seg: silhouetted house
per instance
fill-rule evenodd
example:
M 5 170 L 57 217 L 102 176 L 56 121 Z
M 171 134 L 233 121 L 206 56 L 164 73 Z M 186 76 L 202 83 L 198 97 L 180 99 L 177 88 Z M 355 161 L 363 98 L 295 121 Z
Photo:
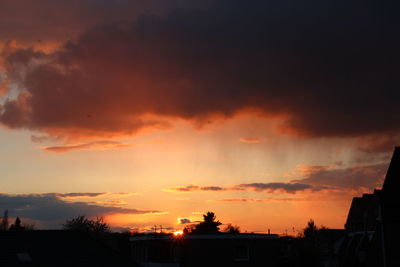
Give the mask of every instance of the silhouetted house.
M 400 200 L 399 196 L 400 186 L 400 147 L 396 147 L 383 185 L 382 190 L 375 190 L 373 194 L 365 194 L 361 197 L 357 197 L 353 199 L 345 227 L 347 232 L 340 245 L 339 253 L 341 266 L 368 266 L 385 267 L 400 266 L 400 254 L 398 250 L 400 238 Z
M 354 197 L 349 211 L 348 217 L 345 224 L 345 229 L 350 232 L 356 232 L 375 231 L 378 223 L 377 219 L 379 215 L 379 210 L 381 190 L 374 190 L 374 194 L 365 194 L 361 197 Z
M 283 246 L 281 241 L 277 235 L 257 234 L 229 234 L 222 233 L 218 234 L 204 234 L 200 235 L 190 234 L 179 237 L 175 237 L 167 234 L 151 235 L 138 235 L 130 238 L 131 242 L 132 256 L 133 260 L 145 266 L 171 266 L 169 267 L 187 266 L 282 266 L 280 264 Z
M 324 267 L 338 267 L 337 254 L 337 250 L 340 245 L 339 240 L 341 240 L 345 234 L 345 229 L 319 229 L 317 235 L 318 257 L 319 266 Z
M 119 254 L 95 239 L 84 233 L 58 230 L 48 231 L 14 231 L 0 232 L 0 267 L 32 266 L 37 267 L 76 267 L 85 266 L 108 267 L 118 267 L 137 266 L 128 258 L 124 257 Z

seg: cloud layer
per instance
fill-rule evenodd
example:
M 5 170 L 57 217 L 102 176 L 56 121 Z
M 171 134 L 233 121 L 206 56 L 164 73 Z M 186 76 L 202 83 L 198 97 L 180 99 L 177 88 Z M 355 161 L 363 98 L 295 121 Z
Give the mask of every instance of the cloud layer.
M 241 184 L 235 185 L 231 187 L 211 186 L 203 186 L 193 185 L 181 186 L 173 187 L 165 189 L 165 191 L 170 192 L 207 192 L 230 191 L 246 191 L 267 192 L 271 193 L 277 191 L 289 193 L 295 193 L 299 191 L 303 191 L 307 189 L 320 190 L 320 188 L 316 188 L 309 184 L 297 183 L 249 183 L 245 184 Z
M 193 6 L 200 6 L 199 3 L 190 3 L 190 1 L 174 0 L 167 1 L 159 0 L 132 1 L 128 0 L 109 1 L 85 0 L 37 0 L 33 2 L 28 0 L 22 0 L 18 1 L 10 0 L 2 0 L 0 3 L 0 16 L 2 20 L 0 27 L 0 41 L 7 40 L 16 40 L 22 44 L 31 44 L 47 46 L 54 42 L 58 42 L 75 37 L 83 31 L 98 24 L 117 22 L 127 20 L 137 16 L 142 13 L 147 12 L 158 14 L 163 14 L 173 7 L 178 7 L 183 8 Z
M 61 153 L 69 152 L 75 150 L 95 149 L 99 149 L 101 150 L 106 149 L 110 149 L 125 148 L 133 146 L 133 144 L 123 143 L 115 141 L 112 141 L 104 140 L 102 141 L 98 141 L 79 144 L 71 145 L 52 146 L 46 147 L 44 149 L 50 152 Z
M 14 217 L 18 216 L 24 218 L 28 218 L 42 223 L 47 226 L 59 228 L 66 219 L 70 219 L 79 215 L 84 215 L 90 217 L 119 213 L 126 214 L 138 214 L 155 213 L 158 211 L 132 209 L 128 208 L 122 208 L 117 206 L 103 205 L 96 203 L 76 202 L 66 201 L 65 198 L 78 197 L 97 197 L 105 193 L 72 193 L 64 194 L 50 193 L 48 194 L 32 194 L 22 195 L 0 194 L 0 211 L 7 210 L 9 211 L 10 216 Z
M 314 186 L 348 189 L 366 188 L 370 190 L 381 186 L 384 180 L 388 165 L 386 162 L 385 164 L 363 165 L 344 168 L 331 168 L 327 166 L 310 166 L 304 170 L 307 174 L 305 178 L 293 181 L 294 182 L 298 182 L 311 184 Z
M 57 197 L 66 198 L 91 198 L 103 196 L 107 195 L 109 193 L 103 193 L 105 192 L 99 193 L 87 192 L 89 193 L 61 193 L 45 194 L 50 196 L 53 195 Z
M 292 194 L 309 190 L 313 191 L 332 190 L 338 191 L 359 190 L 371 190 L 378 187 L 381 187 L 384 180 L 384 176 L 389 165 L 385 162 L 384 164 L 364 165 L 346 167 L 342 167 L 341 164 L 331 165 L 306 165 L 300 166 L 300 173 L 296 174 L 302 178 L 288 182 L 276 182 L 266 183 L 260 182 L 239 184 L 227 187 L 219 186 L 204 186 L 192 185 L 171 187 L 163 190 L 169 192 L 176 192 L 180 193 L 193 192 L 214 192 L 237 191 L 244 191 L 265 192 L 269 193 L 282 192 Z M 225 199 L 220 201 L 232 201 L 241 202 L 250 201 L 257 202 L 273 200 L 273 199 L 254 200 L 239 198 L 233 199 Z
M 244 190 L 251 189 L 257 192 L 272 192 L 281 190 L 282 191 L 289 193 L 294 193 L 298 191 L 303 191 L 307 189 L 315 189 L 312 185 L 308 184 L 300 183 L 278 183 L 274 182 L 276 183 L 256 183 L 240 184 L 234 187 L 240 190 Z
M 184 192 L 201 191 L 224 191 L 228 189 L 222 187 L 216 186 L 204 186 L 192 185 L 188 185 L 186 186 L 181 186 L 173 187 L 165 189 L 165 191 L 172 192 Z
M 268 116 L 279 116 L 286 119 L 281 128 L 288 132 L 311 136 L 362 136 L 370 134 L 389 134 L 400 131 L 398 64 L 399 54 L 399 18 L 392 7 L 370 1 L 359 3 L 345 0 L 322 2 L 289 0 L 273 2 L 257 0 L 250 3 L 239 0 L 220 0 L 207 8 L 179 9 L 162 16 L 146 14 L 130 22 L 110 22 L 93 27 L 84 33 L 75 41 L 65 43 L 63 47 L 49 54 L 28 49 L 5 47 L 3 54 L 8 82 L 19 86 L 21 90 L 17 98 L 8 98 L 0 108 L 0 122 L 11 128 L 26 128 L 38 130 L 54 136 L 109 136 L 134 133 L 145 128 L 165 128 L 170 126 L 166 118 L 172 117 L 201 122 L 215 115 L 229 117 L 244 109 L 256 109 Z

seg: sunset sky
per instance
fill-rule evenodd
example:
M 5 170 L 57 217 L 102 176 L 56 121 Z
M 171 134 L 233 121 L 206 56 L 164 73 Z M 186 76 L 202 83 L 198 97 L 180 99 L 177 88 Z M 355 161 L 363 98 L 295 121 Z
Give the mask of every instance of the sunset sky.
M 394 146 L 400 144 L 400 128 L 399 51 L 400 43 L 398 7 L 389 6 L 388 1 L 234 0 L 148 0 L 144 1 L 116 0 L 0 0 L 0 213 L 7 209 L 11 218 L 18 216 L 42 229 L 59 228 L 64 221 L 80 214 L 90 217 L 102 216 L 116 229 L 146 230 L 158 224 L 171 231 L 200 220 L 205 212 L 214 211 L 221 222 L 239 225 L 243 231 L 289 233 L 300 231 L 312 217 L 317 224 L 332 228 L 343 228 L 352 197 L 381 187 Z

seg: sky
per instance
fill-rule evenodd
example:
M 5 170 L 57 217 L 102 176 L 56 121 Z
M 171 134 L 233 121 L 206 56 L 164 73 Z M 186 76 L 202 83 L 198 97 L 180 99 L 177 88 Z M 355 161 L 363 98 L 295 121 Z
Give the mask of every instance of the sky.
M 116 229 L 150 230 L 156 225 L 172 231 L 200 221 L 204 212 L 213 211 L 221 222 L 240 226 L 242 231 L 298 234 L 311 217 L 318 224 L 330 228 L 343 228 L 352 198 L 381 187 L 393 149 L 400 142 L 399 65 L 400 27 L 395 5 L 386 1 L 328 1 L 294 0 L 271 1 L 215 0 L 200 1 L 162 0 L 133 1 L 125 0 L 1 0 L 0 8 L 0 212 L 7 209 L 11 218 L 18 216 L 42 229 L 60 228 L 65 220 L 81 215 L 92 217 L 101 216 Z

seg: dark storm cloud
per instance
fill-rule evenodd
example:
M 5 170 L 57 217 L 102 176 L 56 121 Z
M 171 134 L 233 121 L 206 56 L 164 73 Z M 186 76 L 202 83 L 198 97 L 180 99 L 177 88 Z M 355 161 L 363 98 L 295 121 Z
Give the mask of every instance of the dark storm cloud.
M 183 118 L 199 122 L 216 114 L 229 117 L 244 108 L 255 108 L 269 115 L 286 116 L 283 128 L 292 132 L 312 136 L 360 136 L 400 131 L 400 96 L 398 70 L 400 35 L 399 18 L 394 8 L 383 1 L 311 1 L 307 0 L 261 1 L 222 0 L 205 9 L 178 9 L 165 16 L 143 15 L 131 23 L 105 23 L 86 31 L 77 41 L 66 43 L 62 49 L 46 55 L 27 49 L 6 48 L 3 54 L 7 74 L 11 82 L 17 82 L 28 92 L 20 99 L 8 99 L 1 108 L 0 121 L 8 127 L 36 129 L 55 135 L 93 135 L 132 134 L 145 127 L 168 127 L 162 119 L 142 118 L 146 114 Z
M 107 23 L 129 20 L 141 13 L 146 12 L 158 14 L 163 14 L 172 8 L 181 7 L 200 6 L 200 3 L 190 3 L 190 1 L 178 0 L 145 0 L 141 1 L 121 0 L 112 1 L 104 0 L 37 0 L 33 1 L 27 0 L 2 0 L 0 3 L 0 17 L 2 18 L 0 26 L 0 41 L 13 39 L 23 45 L 27 43 L 30 44 L 40 45 L 47 42 L 58 42 L 73 38 L 83 31 L 97 24 L 103 23 Z
M 80 215 L 84 215 L 90 217 L 97 216 L 101 216 L 105 214 L 121 213 L 128 214 L 140 214 L 153 213 L 157 211 L 131 209 L 112 206 L 106 206 L 84 203 L 86 202 L 67 202 L 60 198 L 64 196 L 66 198 L 79 195 L 82 197 L 87 197 L 88 193 L 79 193 L 61 194 L 52 193 L 48 194 L 34 194 L 20 195 L 0 194 L 0 211 L 7 209 L 12 217 L 18 216 L 39 221 L 51 222 L 64 221 Z M 93 193 L 97 196 L 98 193 Z

